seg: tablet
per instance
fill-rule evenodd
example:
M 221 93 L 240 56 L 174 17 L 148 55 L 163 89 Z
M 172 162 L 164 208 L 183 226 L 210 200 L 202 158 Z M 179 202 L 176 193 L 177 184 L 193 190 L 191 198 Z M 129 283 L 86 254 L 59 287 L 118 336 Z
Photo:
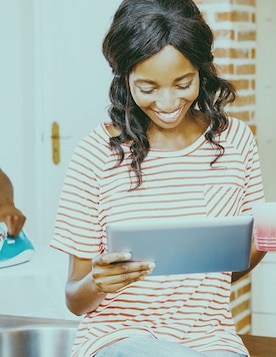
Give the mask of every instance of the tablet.
M 176 219 L 165 221 L 142 222 L 132 223 L 124 222 L 120 223 L 108 224 L 106 229 L 107 237 L 107 247 L 109 252 L 131 252 L 131 261 L 154 261 L 156 266 L 151 275 L 185 274 L 192 273 L 232 271 L 230 272 L 243 271 L 249 268 L 253 223 L 253 216 L 237 216 L 233 217 L 212 218 L 206 217 Z

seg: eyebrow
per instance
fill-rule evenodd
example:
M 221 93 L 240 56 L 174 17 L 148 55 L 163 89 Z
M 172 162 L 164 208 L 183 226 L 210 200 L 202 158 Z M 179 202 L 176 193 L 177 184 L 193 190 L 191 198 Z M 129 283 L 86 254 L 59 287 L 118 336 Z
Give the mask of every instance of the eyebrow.
M 136 79 L 138 80 L 134 80 L 134 82 L 136 85 L 139 84 L 149 84 L 154 85 L 157 83 L 153 81 L 148 79 Z M 175 79 L 174 82 L 175 83 L 180 81 L 189 77 L 191 77 L 195 75 L 195 72 L 190 72 L 186 74 Z

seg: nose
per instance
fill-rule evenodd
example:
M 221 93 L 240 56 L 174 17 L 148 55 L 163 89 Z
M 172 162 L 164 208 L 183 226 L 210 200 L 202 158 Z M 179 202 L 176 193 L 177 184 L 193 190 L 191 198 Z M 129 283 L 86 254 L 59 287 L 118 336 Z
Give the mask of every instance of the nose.
M 159 110 L 165 112 L 171 112 L 175 110 L 179 107 L 180 101 L 180 99 L 175 92 L 175 90 L 171 89 L 163 89 L 158 92 L 158 95 L 156 99 L 156 105 L 158 109 Z

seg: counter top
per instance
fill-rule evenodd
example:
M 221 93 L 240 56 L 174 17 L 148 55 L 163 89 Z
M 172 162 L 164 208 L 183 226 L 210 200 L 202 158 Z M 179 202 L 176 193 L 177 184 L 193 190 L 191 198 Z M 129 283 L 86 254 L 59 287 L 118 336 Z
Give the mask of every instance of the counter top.
M 27 325 L 45 325 L 58 326 L 77 327 L 79 323 L 79 322 L 74 320 L 56 319 L 41 318 L 31 317 L 18 316 L 6 315 L 0 315 L 0 328 L 4 328 L 17 327 Z
M 246 347 L 247 347 L 251 357 L 275 357 L 276 355 L 276 338 L 270 337 L 259 336 L 249 335 L 240 335 Z
M 75 327 L 76 329 L 78 325 L 78 321 L 72 320 L 42 318 L 30 317 L 15 316 L 7 315 L 0 315 L 0 329 L 24 326 L 27 325 L 41 325 Z M 249 351 L 252 357 L 272 357 L 276 356 L 276 338 L 265 337 L 248 335 L 241 335 L 241 337 Z
M 6 315 L 35 317 L 51 319 L 81 320 L 67 309 L 65 302 L 65 285 L 68 274 L 68 255 L 46 246 L 35 247 L 35 252 L 31 260 L 25 263 L 0 269 L 0 284 L 1 288 L 0 301 L 0 315 Z

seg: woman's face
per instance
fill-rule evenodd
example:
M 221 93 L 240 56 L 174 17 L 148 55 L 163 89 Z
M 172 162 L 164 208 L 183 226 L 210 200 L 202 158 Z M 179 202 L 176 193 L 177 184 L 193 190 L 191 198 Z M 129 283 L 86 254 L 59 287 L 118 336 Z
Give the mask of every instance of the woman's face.
M 129 84 L 131 93 L 133 98 L 136 103 L 152 121 L 156 126 L 169 129 L 175 128 L 184 121 L 187 114 L 192 104 L 199 94 L 199 76 L 198 69 L 194 67 L 190 61 L 179 51 L 170 45 L 166 45 L 162 50 L 136 66 L 129 76 Z

